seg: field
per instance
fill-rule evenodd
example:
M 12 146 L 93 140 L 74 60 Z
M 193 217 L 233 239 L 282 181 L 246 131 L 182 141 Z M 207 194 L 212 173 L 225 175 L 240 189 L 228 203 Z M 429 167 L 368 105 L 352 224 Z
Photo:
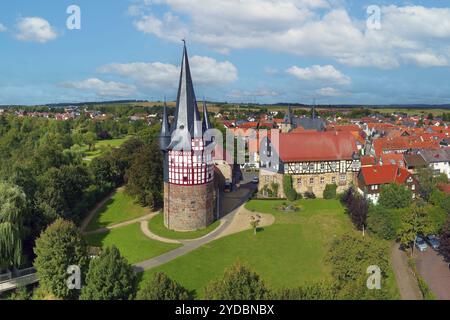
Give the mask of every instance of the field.
M 101 247 L 106 247 L 114 245 L 118 248 L 123 256 L 127 259 L 129 263 L 135 263 L 143 261 L 162 254 L 180 246 L 176 244 L 168 244 L 153 240 L 150 239 L 143 235 L 141 231 L 138 222 L 130 225 L 111 230 L 111 231 L 103 233 L 92 234 L 85 237 L 86 240 L 90 246 Z
M 82 146 L 82 150 L 85 155 L 84 160 L 87 161 L 91 161 L 95 158 L 101 155 L 106 149 L 119 147 L 126 141 L 131 137 L 129 136 L 126 137 L 117 139 L 103 140 L 96 142 L 95 146 L 95 150 L 89 151 L 87 145 Z
M 97 230 L 97 229 L 110 226 L 122 222 L 140 217 L 150 213 L 150 209 L 139 205 L 134 202 L 134 198 L 125 194 L 124 189 L 120 188 L 97 212 L 95 217 L 91 221 L 87 227 L 87 231 Z
M 216 221 L 205 229 L 189 232 L 179 232 L 168 230 L 164 225 L 163 218 L 163 214 L 159 214 L 155 217 L 149 221 L 149 229 L 155 234 L 162 237 L 170 239 L 194 239 L 199 238 L 211 232 L 219 226 L 220 221 Z
M 297 286 L 305 283 L 323 280 L 330 277 L 330 266 L 326 265 L 323 260 L 330 242 L 336 237 L 353 229 L 340 203 L 332 200 L 302 200 L 297 203 L 302 209 L 298 212 L 284 213 L 276 209 L 284 201 L 266 201 L 252 200 L 247 205 L 248 210 L 254 210 L 264 213 L 272 213 L 277 218 L 274 225 L 259 231 L 256 236 L 249 230 L 214 241 L 188 254 L 157 268 L 144 272 L 143 279 L 149 277 L 157 271 L 163 271 L 189 289 L 196 291 L 199 298 L 203 296 L 204 287 L 210 281 L 223 273 L 224 269 L 239 260 L 248 264 L 265 280 L 270 287 L 277 288 Z

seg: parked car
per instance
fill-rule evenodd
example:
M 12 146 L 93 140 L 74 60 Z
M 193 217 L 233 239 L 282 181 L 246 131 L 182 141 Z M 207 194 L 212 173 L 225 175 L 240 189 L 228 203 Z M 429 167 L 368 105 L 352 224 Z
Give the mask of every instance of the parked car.
M 416 238 L 416 246 L 419 251 L 424 252 L 427 250 L 428 246 L 422 237 L 418 236 Z
M 259 178 L 258 177 L 254 177 L 252 180 L 252 183 L 257 184 L 259 183 Z
M 427 243 L 434 249 L 436 250 L 439 249 L 439 239 L 434 235 L 428 235 L 426 238 Z

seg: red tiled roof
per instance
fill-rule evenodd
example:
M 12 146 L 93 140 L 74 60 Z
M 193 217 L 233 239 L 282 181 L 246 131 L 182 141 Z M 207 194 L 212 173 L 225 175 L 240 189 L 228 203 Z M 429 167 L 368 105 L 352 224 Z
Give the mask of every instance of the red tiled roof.
M 380 158 L 384 151 L 401 151 L 411 149 L 438 149 L 440 140 L 435 140 L 430 136 L 426 136 L 422 135 L 420 136 L 405 136 L 393 138 L 379 138 L 374 140 L 374 147 L 376 156 Z
M 390 164 L 395 164 L 400 166 L 403 167 L 405 166 L 405 163 L 403 154 L 382 154 L 381 156 L 381 160 L 385 165 Z
M 360 131 L 360 127 L 357 125 L 347 124 L 349 125 L 328 125 L 326 129 L 328 131 L 356 131 L 356 132 Z
M 248 122 L 241 124 L 236 127 L 244 129 L 251 128 L 257 128 L 259 124 L 258 122 Z
M 370 167 L 362 167 L 361 171 L 364 181 L 366 185 L 377 185 L 394 183 L 401 184 L 405 183 L 410 174 L 405 168 L 402 168 L 397 165 L 377 165 Z
M 352 159 L 354 153 L 357 153 L 356 141 L 352 134 L 347 132 L 341 132 L 337 133 L 333 132 L 303 132 L 299 133 L 290 133 L 280 134 L 280 158 L 285 162 L 314 161 L 318 161 Z
M 439 184 L 438 187 L 437 185 L 438 189 L 447 194 L 450 194 L 450 184 L 446 184 L 442 183 L 443 184 Z
M 372 156 L 362 156 L 360 160 L 361 160 L 361 165 L 364 166 L 372 166 L 376 164 L 375 158 Z

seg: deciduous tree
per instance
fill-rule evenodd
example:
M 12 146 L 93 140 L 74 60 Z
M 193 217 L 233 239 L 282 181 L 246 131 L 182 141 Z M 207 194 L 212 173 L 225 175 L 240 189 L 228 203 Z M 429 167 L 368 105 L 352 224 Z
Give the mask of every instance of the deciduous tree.
M 72 222 L 61 219 L 57 219 L 54 223 L 49 226 L 40 236 L 36 241 L 35 251 L 36 257 L 34 264 L 37 270 L 40 286 L 46 293 L 62 299 L 73 299 L 77 298 L 79 294 L 79 290 L 72 290 L 68 288 L 67 281 L 69 276 L 67 273 L 68 267 L 74 265 L 80 267 L 81 275 L 85 272 L 88 260 L 87 255 L 86 245 L 76 225 Z
M 159 272 L 154 274 L 152 278 L 144 282 L 141 289 L 137 292 L 137 300 L 188 300 L 192 298 L 190 292 L 178 283 L 169 278 L 166 274 Z
M 260 276 L 253 271 L 248 267 L 239 262 L 226 270 L 222 278 L 212 282 L 205 288 L 205 295 L 206 299 L 219 300 L 256 300 L 267 299 L 269 291 Z
M 98 258 L 92 259 L 89 265 L 89 270 L 86 276 L 86 283 L 82 290 L 80 299 L 85 300 L 130 300 L 134 298 L 137 286 L 136 277 L 132 267 L 124 257 L 122 257 L 118 249 L 113 246 L 103 251 Z
M 22 190 L 17 186 L 4 182 L 0 182 L 0 268 L 4 267 L 19 266 L 22 259 L 22 233 L 23 223 L 26 213 L 27 208 L 26 197 Z
M 396 184 L 391 184 L 384 186 L 382 186 L 378 204 L 382 206 L 388 208 L 404 208 L 410 206 L 412 199 L 412 193 L 409 189 L 404 186 Z

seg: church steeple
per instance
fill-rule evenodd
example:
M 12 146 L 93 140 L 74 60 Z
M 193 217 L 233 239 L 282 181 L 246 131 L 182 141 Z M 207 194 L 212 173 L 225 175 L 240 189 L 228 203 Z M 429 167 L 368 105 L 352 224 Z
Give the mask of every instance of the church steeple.
M 208 114 L 207 105 L 205 100 L 204 98 L 203 105 L 203 117 L 202 128 L 204 133 L 207 130 L 212 129 L 212 126 L 210 122 Z
M 315 108 L 316 104 L 316 100 L 314 98 L 313 102 L 312 111 L 312 119 L 315 119 L 316 117 L 316 112 Z
M 284 122 L 286 124 L 291 124 L 291 126 L 293 122 L 292 119 L 292 110 L 290 105 L 289 104 L 287 114 L 285 115 Z
M 160 148 L 161 150 L 166 151 L 170 143 L 171 135 L 169 120 L 168 121 L 167 106 L 166 101 L 164 101 L 163 113 L 162 120 L 162 125 L 160 134 L 159 138 Z
M 185 42 L 184 44 L 183 54 L 177 99 L 174 123 L 172 127 L 172 131 L 177 130 L 177 134 L 173 137 L 171 145 L 175 141 L 186 141 L 182 143 L 183 147 L 190 148 L 190 141 L 186 139 L 188 131 L 191 138 L 201 136 L 199 125 L 196 124 L 201 122 L 197 104 L 190 69 L 187 51 Z

